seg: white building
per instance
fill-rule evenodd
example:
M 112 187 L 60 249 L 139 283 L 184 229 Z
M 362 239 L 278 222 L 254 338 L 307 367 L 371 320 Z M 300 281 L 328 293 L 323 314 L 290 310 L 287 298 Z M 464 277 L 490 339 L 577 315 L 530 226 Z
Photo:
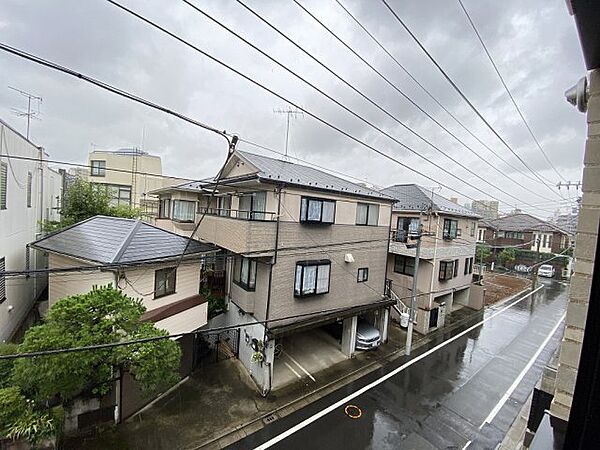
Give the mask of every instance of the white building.
M 0 119 L 0 273 L 5 271 L 22 270 L 26 269 L 26 245 L 41 236 L 41 222 L 45 220 L 58 220 L 60 203 L 62 196 L 62 175 L 47 166 L 48 157 L 43 148 L 37 146 Z M 0 342 L 11 339 L 28 317 L 34 303 L 46 287 L 45 277 L 18 277 L 10 278 L 0 274 Z M 43 257 L 36 258 L 31 257 L 30 268 L 43 268 L 45 264 Z M 32 158 L 28 160 L 10 158 L 10 156 Z

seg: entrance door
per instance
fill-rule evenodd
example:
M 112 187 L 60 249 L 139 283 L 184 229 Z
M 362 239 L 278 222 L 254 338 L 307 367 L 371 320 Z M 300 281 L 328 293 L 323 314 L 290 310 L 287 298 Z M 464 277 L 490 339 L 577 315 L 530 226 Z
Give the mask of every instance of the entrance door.
M 437 307 L 430 310 L 429 324 L 429 328 L 432 328 L 437 327 L 438 322 L 439 308 L 438 309 Z

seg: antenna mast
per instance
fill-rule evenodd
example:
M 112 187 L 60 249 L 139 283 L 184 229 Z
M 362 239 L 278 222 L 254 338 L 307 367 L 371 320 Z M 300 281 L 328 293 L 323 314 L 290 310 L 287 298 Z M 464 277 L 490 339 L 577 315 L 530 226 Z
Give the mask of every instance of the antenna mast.
M 26 137 L 29 141 L 30 131 L 30 122 L 32 118 L 40 120 L 38 116 L 40 113 L 40 105 L 43 100 L 41 96 L 37 96 L 30 93 L 8 85 L 8 88 L 17 92 L 26 97 L 27 97 L 28 101 L 27 112 L 20 110 L 16 108 L 12 108 L 13 113 L 20 117 L 27 117 L 27 122 Z M 31 106 L 32 100 L 37 101 L 37 111 L 32 111 Z
M 290 122 L 290 117 L 296 118 L 304 115 L 302 111 L 296 108 L 293 109 L 289 107 L 286 109 L 275 109 L 272 111 L 276 114 L 286 114 L 286 126 L 285 149 L 285 156 L 288 157 L 289 132 Z

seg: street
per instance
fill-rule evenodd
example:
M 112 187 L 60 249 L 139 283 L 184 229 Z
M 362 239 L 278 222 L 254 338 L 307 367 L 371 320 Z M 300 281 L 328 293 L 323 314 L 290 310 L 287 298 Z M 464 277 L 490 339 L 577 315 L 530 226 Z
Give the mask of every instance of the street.
M 567 297 L 568 286 L 553 280 L 542 280 L 543 287 L 531 296 L 518 298 L 490 308 L 467 324 L 414 351 L 411 357 L 404 357 L 381 369 L 264 428 L 229 447 L 233 449 L 263 448 L 416 449 L 493 449 L 500 443 L 540 377 L 543 368 L 561 341 Z

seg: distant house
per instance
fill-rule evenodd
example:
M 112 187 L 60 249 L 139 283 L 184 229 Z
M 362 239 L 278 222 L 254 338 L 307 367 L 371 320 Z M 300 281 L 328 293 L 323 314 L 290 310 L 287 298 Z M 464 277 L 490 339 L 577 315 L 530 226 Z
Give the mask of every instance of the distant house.
M 28 263 L 30 269 L 39 269 L 45 266 L 44 258 L 32 258 L 28 262 L 26 248 L 28 243 L 40 237 L 42 232 L 41 223 L 45 220 L 57 220 L 62 196 L 62 175 L 47 165 L 49 157 L 42 147 L 36 145 L 5 122 L 0 119 L 0 272 L 25 270 Z M 39 276 L 10 278 L 0 274 L 0 342 L 7 340 L 18 338 L 27 327 L 35 318 L 37 313 L 34 308 L 35 301 L 44 294 L 46 286 L 46 277 Z
M 207 302 L 199 293 L 202 264 L 201 260 L 208 255 L 213 255 L 218 251 L 216 247 L 183 237 L 137 220 L 100 216 L 96 216 L 33 242 L 30 247 L 48 254 L 48 265 L 50 269 L 65 269 L 73 267 L 85 267 L 84 272 L 50 273 L 49 278 L 49 308 L 61 298 L 90 291 L 94 285 L 112 284 L 131 297 L 141 298 L 147 310 L 143 319 L 155 322 L 156 326 L 173 334 L 195 330 L 207 324 Z M 189 245 L 180 266 L 175 266 L 189 240 Z M 95 271 L 94 266 L 101 266 Z
M 389 186 L 381 192 L 397 199 L 392 208 L 392 237 L 390 242 L 387 266 L 387 274 L 391 289 L 406 305 L 412 292 L 413 277 L 417 272 L 417 323 L 415 329 L 424 334 L 444 326 L 446 316 L 455 310 L 465 306 L 474 309 L 479 309 L 483 307 L 482 291 L 480 285 L 472 289 L 473 272 L 476 243 L 476 233 L 479 216 L 470 210 L 424 188 L 415 184 Z M 418 229 L 421 224 L 423 235 L 421 247 L 419 266 L 415 268 L 416 253 L 414 235 Z
M 523 249 L 538 251 L 538 245 L 540 253 L 560 253 L 570 246 L 570 238 L 568 233 L 560 227 L 525 213 L 519 213 L 510 215 L 493 220 L 482 221 L 479 225 L 478 240 L 497 247 L 502 247 L 517 246 Z

